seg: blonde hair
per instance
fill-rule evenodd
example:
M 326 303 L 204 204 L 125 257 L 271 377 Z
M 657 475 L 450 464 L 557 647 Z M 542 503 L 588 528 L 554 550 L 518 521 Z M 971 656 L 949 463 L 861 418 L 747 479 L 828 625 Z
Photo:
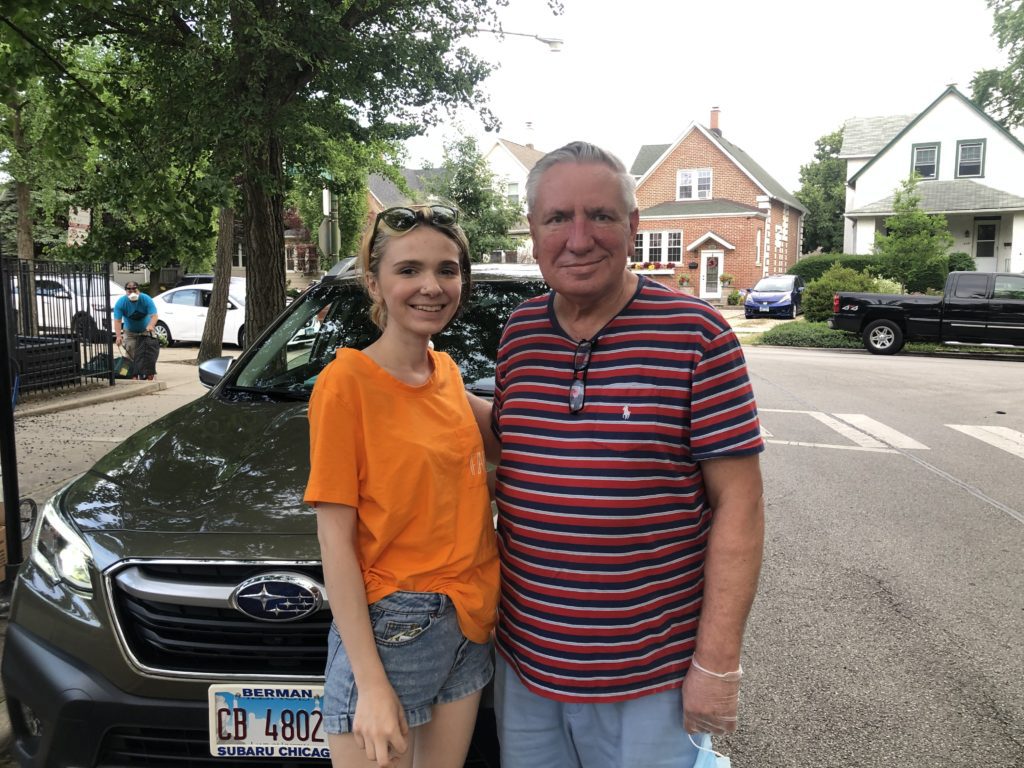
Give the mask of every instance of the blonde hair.
M 453 318 L 457 317 L 468 300 L 471 284 L 471 272 L 470 246 L 466 234 L 458 224 L 444 225 L 433 222 L 429 205 L 416 204 L 401 207 L 424 213 L 425 222 L 418 220 L 410 229 L 400 232 L 393 230 L 378 216 L 373 227 L 369 228 L 364 236 L 358 257 L 359 276 L 371 302 L 370 313 L 371 320 L 380 330 L 384 330 L 387 322 L 387 308 L 382 299 L 373 295 L 370 290 L 370 276 L 379 281 L 380 264 L 391 239 L 401 237 L 421 225 L 429 226 L 439 231 L 455 243 L 459 252 L 460 270 L 462 274 L 463 284 L 459 304 L 459 310 Z

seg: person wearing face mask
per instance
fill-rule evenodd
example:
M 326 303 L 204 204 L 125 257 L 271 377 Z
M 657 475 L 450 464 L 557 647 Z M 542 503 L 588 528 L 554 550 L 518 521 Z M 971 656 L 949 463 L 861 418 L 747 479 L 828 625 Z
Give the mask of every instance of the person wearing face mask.
M 141 292 L 137 282 L 128 282 L 125 287 L 125 295 L 116 302 L 113 310 L 115 342 L 118 346 L 123 346 L 128 357 L 132 358 L 135 365 L 136 378 L 154 379 L 155 375 L 155 364 L 160 344 L 153 334 L 158 318 L 156 305 L 148 295 Z M 147 354 L 141 354 L 143 346 Z

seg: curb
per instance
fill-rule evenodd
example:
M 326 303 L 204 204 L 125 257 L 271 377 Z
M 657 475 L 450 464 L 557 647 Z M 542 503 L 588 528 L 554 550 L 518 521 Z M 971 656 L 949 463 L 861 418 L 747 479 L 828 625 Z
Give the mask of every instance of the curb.
M 18 406 L 14 413 L 15 419 L 28 416 L 34 416 L 58 412 L 89 405 L 106 402 L 160 391 L 168 387 L 167 383 L 162 381 L 136 381 L 126 380 L 116 382 L 114 386 L 91 392 L 64 397 L 55 397 L 53 400 L 36 404 L 29 404 Z

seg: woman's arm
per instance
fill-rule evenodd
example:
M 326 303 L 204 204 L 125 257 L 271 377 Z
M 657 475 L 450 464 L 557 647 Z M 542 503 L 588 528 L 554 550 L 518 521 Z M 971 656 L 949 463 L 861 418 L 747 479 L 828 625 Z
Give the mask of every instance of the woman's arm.
M 485 453 L 488 463 L 497 464 L 499 460 L 501 448 L 500 443 L 492 428 L 492 402 L 471 393 L 467 392 L 468 400 L 483 440 Z
M 365 749 L 368 759 L 383 767 L 391 764 L 391 756 L 406 753 L 408 727 L 402 706 L 389 681 L 378 654 L 370 622 L 365 587 L 356 549 L 357 517 L 355 507 L 320 502 L 317 506 L 318 532 L 326 587 L 332 613 L 346 652 L 351 662 L 358 693 L 358 698 L 353 724 L 353 733 L 358 746 Z

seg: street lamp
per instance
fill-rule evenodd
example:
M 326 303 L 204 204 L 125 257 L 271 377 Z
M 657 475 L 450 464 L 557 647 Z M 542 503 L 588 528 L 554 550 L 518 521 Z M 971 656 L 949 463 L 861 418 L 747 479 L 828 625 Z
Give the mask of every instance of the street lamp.
M 497 35 L 498 37 L 509 35 L 518 36 L 536 39 L 548 46 L 550 52 L 554 53 L 560 51 L 564 43 L 562 39 L 527 33 L 509 31 L 497 29 L 478 28 L 474 31 L 481 32 L 485 32 Z

